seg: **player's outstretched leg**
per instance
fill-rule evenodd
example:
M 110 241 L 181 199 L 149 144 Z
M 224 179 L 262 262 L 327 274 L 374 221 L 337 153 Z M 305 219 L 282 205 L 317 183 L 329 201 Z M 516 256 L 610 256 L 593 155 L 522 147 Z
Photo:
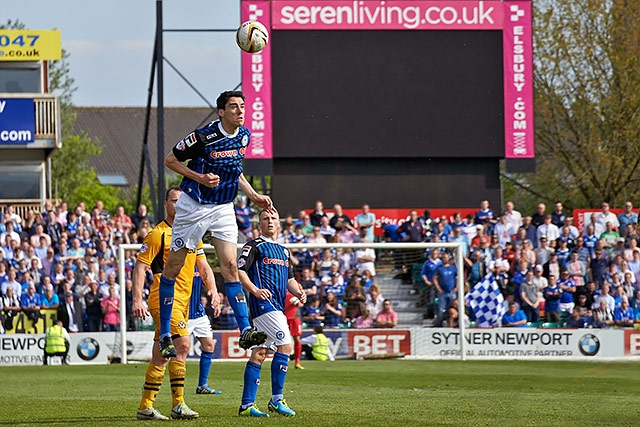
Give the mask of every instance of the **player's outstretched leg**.
M 255 404 L 256 397 L 260 380 L 261 365 L 250 360 L 246 365 L 244 375 L 244 381 L 241 405 L 238 412 L 238 416 L 259 417 L 269 417 L 269 414 L 262 412 Z
M 226 296 L 233 311 L 241 333 L 239 342 L 240 348 L 247 349 L 253 346 L 262 344 L 266 341 L 267 336 L 264 332 L 258 331 L 250 325 L 246 297 L 242 288 L 241 282 L 225 282 Z
M 165 371 L 164 366 L 159 366 L 149 363 L 145 375 L 145 382 L 143 388 L 143 393 L 139 408 L 137 412 L 137 420 L 168 420 L 169 418 L 163 415 L 153 407 L 154 402 L 162 384 Z
M 171 337 L 170 326 L 171 316 L 173 304 L 175 279 L 173 280 L 167 279 L 163 274 L 160 279 L 159 288 L 159 297 L 160 319 L 159 346 L 162 357 L 167 358 L 176 357 L 177 353 Z
M 288 407 L 283 395 L 283 390 L 288 368 L 289 355 L 280 352 L 276 352 L 273 357 L 271 368 L 272 396 L 268 404 L 268 410 L 286 416 L 295 416 L 297 413 Z

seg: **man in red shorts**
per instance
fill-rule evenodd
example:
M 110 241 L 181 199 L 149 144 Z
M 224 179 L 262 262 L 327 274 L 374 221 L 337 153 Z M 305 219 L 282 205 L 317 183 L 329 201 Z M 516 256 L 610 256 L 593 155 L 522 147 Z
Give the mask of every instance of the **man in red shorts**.
M 287 291 L 285 302 L 285 307 L 284 311 L 293 341 L 295 366 L 296 369 L 304 369 L 300 362 L 302 350 L 301 338 L 302 332 L 302 321 L 300 315 L 299 308 L 303 306 L 302 302 L 296 297 L 294 295 Z

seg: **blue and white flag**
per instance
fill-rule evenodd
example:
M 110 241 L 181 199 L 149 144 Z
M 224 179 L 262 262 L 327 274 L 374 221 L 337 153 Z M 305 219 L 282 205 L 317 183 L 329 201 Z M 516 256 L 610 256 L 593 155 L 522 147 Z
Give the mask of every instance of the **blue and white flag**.
M 471 291 L 467 294 L 466 299 L 474 313 L 478 327 L 493 327 L 499 324 L 506 311 L 504 303 L 504 299 L 493 274 L 490 273 L 485 276 L 483 280 L 476 284 Z

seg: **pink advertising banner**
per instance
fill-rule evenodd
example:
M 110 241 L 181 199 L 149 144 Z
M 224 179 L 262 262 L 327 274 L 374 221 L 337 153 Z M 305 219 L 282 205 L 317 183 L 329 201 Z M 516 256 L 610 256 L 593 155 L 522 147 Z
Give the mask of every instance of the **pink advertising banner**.
M 361 0 L 241 0 L 241 20 L 258 20 L 273 30 L 503 30 L 503 49 L 505 120 L 505 158 L 534 158 L 533 71 L 532 5 L 530 0 L 479 1 L 475 0 L 427 0 L 385 1 Z M 257 54 L 242 54 L 242 72 L 243 90 L 247 96 L 246 125 L 253 135 L 247 159 L 266 159 L 272 157 L 271 62 L 270 44 L 263 51 Z
M 250 146 L 246 154 L 246 159 L 271 159 L 273 155 L 272 132 L 272 113 L 271 98 L 272 94 L 271 81 L 271 56 L 270 43 L 261 52 L 253 54 L 242 53 L 242 88 L 246 98 L 245 125 L 252 133 Z M 253 20 L 262 22 L 267 28 L 271 28 L 270 5 L 269 0 L 241 1 L 241 21 Z
M 532 2 L 511 0 L 504 2 L 504 18 L 503 38 L 505 117 L 505 158 L 534 158 L 534 153 L 533 56 L 532 25 Z
M 312 1 L 272 0 L 272 28 L 279 30 L 293 29 L 298 30 L 306 29 L 323 30 L 337 29 L 342 30 L 399 30 L 455 30 L 462 29 L 469 30 L 476 29 L 481 30 L 502 29 L 503 6 L 501 1 L 462 1 L 458 0 L 442 1 L 400 1 L 336 0 Z

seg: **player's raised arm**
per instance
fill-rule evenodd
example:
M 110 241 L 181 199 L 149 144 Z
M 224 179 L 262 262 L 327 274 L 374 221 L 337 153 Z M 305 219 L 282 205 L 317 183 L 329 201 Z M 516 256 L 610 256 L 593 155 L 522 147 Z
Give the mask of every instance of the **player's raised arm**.
M 242 192 L 252 201 L 257 205 L 266 210 L 273 210 L 273 203 L 270 197 L 266 195 L 262 195 L 257 193 L 246 179 L 243 174 L 240 174 L 239 179 L 239 187 Z
M 220 301 L 215 280 L 214 274 L 206 258 L 201 259 L 197 259 L 196 264 L 202 281 L 207 288 L 207 293 L 211 300 L 211 306 L 214 311 L 214 317 L 218 317 L 220 313 Z
M 149 314 L 142 301 L 142 296 L 147 265 L 137 260 L 134 268 L 132 278 L 132 298 L 133 302 L 132 307 L 132 312 L 134 316 L 144 320 Z
M 170 152 L 165 158 L 164 163 L 166 167 L 183 176 L 191 179 L 210 188 L 217 186 L 219 183 L 219 176 L 211 173 L 201 174 L 189 168 L 181 161 L 177 158 L 173 152 Z

